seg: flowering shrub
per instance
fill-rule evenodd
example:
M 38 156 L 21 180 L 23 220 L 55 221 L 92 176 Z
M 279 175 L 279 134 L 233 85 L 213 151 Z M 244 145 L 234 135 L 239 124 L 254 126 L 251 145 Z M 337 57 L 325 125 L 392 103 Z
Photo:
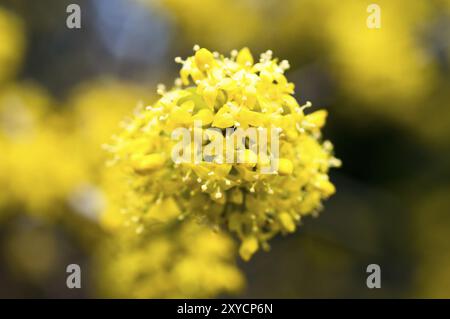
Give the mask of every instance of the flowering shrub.
M 339 161 L 332 156 L 332 145 L 329 141 L 322 142 L 320 130 L 325 123 L 326 111 L 321 110 L 308 114 L 303 113 L 310 103 L 301 107 L 293 96 L 295 86 L 287 80 L 284 74 L 290 63 L 272 58 L 272 51 L 264 52 L 256 63 L 248 48 L 232 52 L 230 57 L 211 52 L 204 48 L 195 47 L 195 54 L 185 60 L 176 57 L 176 62 L 181 63 L 180 78 L 175 81 L 175 87 L 167 92 L 162 85 L 157 90 L 162 96 L 155 104 L 137 112 L 116 138 L 110 150 L 115 154 L 114 161 L 127 174 L 133 200 L 125 200 L 123 211 L 141 230 L 146 220 L 152 220 L 153 207 L 167 201 L 174 202 L 180 219 L 191 215 L 215 227 L 222 226 L 236 234 L 241 239 L 240 254 L 247 261 L 260 246 L 268 248 L 267 241 L 278 233 L 293 233 L 302 216 L 317 212 L 321 207 L 321 201 L 336 192 L 333 185 L 329 180 L 328 171 L 330 167 L 339 165 Z M 245 139 L 235 145 L 237 157 L 244 160 L 231 163 L 223 163 L 223 154 L 213 151 L 202 156 L 200 160 L 178 163 L 170 159 L 176 142 L 171 135 L 176 128 L 183 127 L 193 131 L 195 121 L 200 121 L 202 125 L 202 144 L 207 145 L 214 141 L 214 136 L 205 132 L 209 128 L 220 130 L 242 128 L 277 129 L 279 133 L 278 143 L 279 157 L 275 159 L 268 146 L 265 153 L 255 152 Z M 277 171 L 272 174 L 264 174 L 261 169 L 277 161 Z M 196 147 L 189 144 L 181 153 L 190 152 Z

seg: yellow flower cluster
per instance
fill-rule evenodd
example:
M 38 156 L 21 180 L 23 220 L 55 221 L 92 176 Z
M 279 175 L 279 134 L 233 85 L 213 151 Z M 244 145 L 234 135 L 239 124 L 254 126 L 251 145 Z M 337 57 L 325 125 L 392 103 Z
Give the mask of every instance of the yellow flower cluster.
M 115 155 L 114 161 L 127 173 L 133 200 L 123 203 L 123 210 L 140 228 L 146 219 L 151 219 L 152 207 L 164 201 L 172 201 L 179 211 L 179 218 L 192 215 L 214 226 L 223 226 L 241 238 L 240 256 L 247 261 L 260 247 L 268 248 L 267 241 L 276 234 L 294 232 L 301 216 L 317 212 L 321 207 L 321 201 L 334 193 L 335 189 L 328 177 L 328 169 L 341 163 L 332 156 L 332 145 L 329 141 L 321 142 L 321 129 L 325 122 L 327 111 L 321 110 L 306 115 L 303 110 L 310 105 L 300 106 L 292 95 L 295 86 L 287 80 L 284 74 L 290 63 L 272 58 L 272 51 L 264 52 L 257 63 L 247 48 L 232 52 L 230 58 L 197 46 L 194 55 L 184 60 L 176 57 L 176 62 L 181 63 L 180 79 L 175 80 L 175 87 L 167 92 L 161 85 L 158 90 L 162 96 L 155 104 L 140 111 L 127 124 L 110 149 Z M 202 154 L 201 160 L 180 163 L 172 161 L 171 156 L 175 142 L 171 135 L 175 129 L 182 127 L 195 132 L 194 121 L 202 121 L 202 144 L 207 145 L 214 140 L 214 135 L 209 135 L 207 129 L 253 128 L 270 130 L 275 129 L 279 132 L 279 148 L 278 169 L 275 174 L 265 174 L 261 171 L 274 160 L 270 153 L 255 153 L 248 145 L 236 150 L 237 156 L 244 160 L 225 164 L 221 152 Z M 192 151 L 184 148 L 181 153 Z
M 175 220 L 175 223 L 154 228 L 152 232 L 141 236 L 131 236 L 123 232 L 104 244 L 96 255 L 96 273 L 99 292 L 101 296 L 116 298 L 207 298 L 226 293 L 235 293 L 240 291 L 244 284 L 244 279 L 234 262 L 235 248 L 232 240 L 224 234 L 216 233 L 205 227 L 193 222 L 181 223 Z

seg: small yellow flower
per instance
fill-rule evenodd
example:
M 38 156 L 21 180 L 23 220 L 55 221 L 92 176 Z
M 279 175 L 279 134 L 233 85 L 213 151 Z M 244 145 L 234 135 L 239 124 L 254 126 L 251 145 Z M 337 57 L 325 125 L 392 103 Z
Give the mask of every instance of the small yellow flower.
M 255 236 L 254 238 L 253 236 L 244 239 L 240 247 L 239 252 L 242 258 L 247 262 L 258 249 L 259 243 L 258 245 L 258 241 Z

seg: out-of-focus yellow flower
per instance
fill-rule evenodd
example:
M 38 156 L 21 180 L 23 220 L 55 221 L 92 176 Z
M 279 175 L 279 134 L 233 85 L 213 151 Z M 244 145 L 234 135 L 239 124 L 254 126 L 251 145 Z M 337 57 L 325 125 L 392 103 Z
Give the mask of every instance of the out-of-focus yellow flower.
M 0 87 L 0 140 L 8 141 L 12 141 L 23 138 L 26 138 L 36 132 L 36 129 L 50 112 L 50 110 L 53 106 L 54 102 L 48 93 L 44 89 L 37 85 L 32 83 L 9 83 Z
M 433 79 L 433 72 L 427 53 L 419 42 L 420 25 L 429 15 L 432 6 L 430 1 L 384 1 L 376 1 L 380 9 L 380 28 L 370 29 L 365 22 L 371 13 L 367 12 L 367 7 L 371 2 L 352 0 L 344 3 L 336 3 L 329 9 L 332 13 L 325 22 L 330 45 L 329 51 L 330 65 L 334 70 L 339 83 L 350 95 L 360 97 L 366 105 L 373 106 L 373 110 L 383 115 L 389 114 L 401 119 L 407 119 L 416 111 L 414 107 L 424 105 L 415 102 L 426 94 Z M 389 107 L 380 107 L 380 103 L 389 103 Z
M 182 222 L 176 221 L 162 227 L 155 226 L 150 234 L 137 236 L 118 235 L 101 247 L 97 257 L 95 276 L 97 279 L 100 295 L 107 297 L 146 298 L 206 298 L 225 293 L 237 293 L 243 288 L 244 280 L 242 275 L 234 263 L 235 249 L 233 241 L 224 234 L 213 232 L 208 228 L 193 222 Z
M 135 108 L 144 98 L 148 98 L 148 93 L 138 86 L 113 80 L 106 79 L 85 83 L 74 89 L 67 102 L 69 110 L 67 115 L 73 123 L 75 133 L 76 133 L 83 151 L 83 155 L 87 157 L 87 161 L 92 163 L 94 171 L 98 171 L 98 167 L 102 165 L 107 153 L 102 149 L 102 145 L 110 141 L 112 135 L 119 130 L 121 120 L 128 114 L 130 114 Z
M 339 161 L 332 156 L 332 145 L 328 140 L 322 143 L 320 131 L 325 122 L 326 112 L 320 111 L 305 115 L 304 110 L 308 105 L 300 106 L 292 95 L 294 91 L 294 85 L 288 82 L 284 74 L 290 63 L 272 58 L 272 51 L 266 51 L 256 63 L 248 48 L 233 52 L 229 58 L 196 46 L 194 55 L 184 60 L 176 59 L 182 66 L 176 87 L 167 92 L 161 87 L 158 92 L 163 95 L 155 104 L 137 113 L 117 138 L 111 149 L 119 168 L 129 176 L 128 183 L 133 200 L 123 202 L 122 209 L 129 219 L 138 221 L 145 218 L 153 205 L 166 201 L 174 201 L 181 217 L 193 215 L 216 226 L 224 226 L 239 236 L 245 246 L 253 237 L 263 248 L 267 248 L 267 241 L 276 234 L 293 232 L 301 217 L 318 211 L 321 207 L 321 201 L 334 193 L 334 187 L 328 177 L 328 168 L 339 165 Z M 270 153 L 272 142 L 269 137 L 267 151 L 255 153 L 249 145 L 235 145 L 239 162 L 225 163 L 224 154 L 203 152 L 201 158 L 195 161 L 176 163 L 170 158 L 176 142 L 170 137 L 174 130 L 180 127 L 196 131 L 194 125 L 196 120 L 202 120 L 202 141 L 206 146 L 214 140 L 214 134 L 208 136 L 207 128 L 225 129 L 230 128 L 255 129 L 279 132 L 279 160 L 278 171 L 273 174 L 263 174 L 263 168 L 275 163 Z M 241 249 L 241 256 L 248 260 L 260 245 L 251 245 L 249 249 Z M 189 154 L 192 145 L 180 152 Z
M 24 53 L 25 45 L 24 32 L 22 23 L 19 18 L 1 7 L 0 8 L 0 83 L 12 78 L 21 62 Z
M 190 43 L 193 41 L 213 46 L 219 50 L 226 50 L 232 47 L 238 47 L 243 45 L 250 40 L 261 30 L 261 26 L 265 23 L 263 17 L 260 13 L 260 7 L 253 1 L 243 0 L 239 1 L 227 0 L 211 0 L 207 1 L 199 0 L 188 1 L 184 0 L 165 0 L 161 1 L 147 0 L 140 0 L 148 5 L 159 8 L 164 12 L 173 16 L 173 20 L 180 30 Z M 236 28 L 240 23 L 245 23 L 245 28 Z
M 17 141 L 7 147 L 6 155 L 8 163 L 6 167 L 9 178 L 6 190 L 10 192 L 11 199 L 22 203 L 29 208 L 30 211 L 50 211 L 57 206 L 58 201 L 63 202 L 74 191 L 87 180 L 84 169 L 84 165 L 77 157 L 72 138 L 70 135 L 62 135 L 60 131 L 53 130 L 48 127 L 44 128 L 40 127 L 36 133 L 32 138 Z
M 67 199 L 68 195 L 86 180 L 85 166 L 78 154 L 74 138 L 67 128 L 66 119 L 57 114 L 51 114 L 50 108 L 52 104 L 51 99 L 42 89 L 31 85 L 14 85 L 0 91 L 0 142 L 2 149 L 2 155 L 0 161 L 0 182 L 4 196 L 4 200 L 24 206 L 30 213 L 58 211 L 57 202 L 61 203 Z
M 50 107 L 51 101 L 47 93 L 37 86 L 30 84 L 10 84 L 0 87 L 0 147 L 2 155 L 0 158 L 0 188 L 3 190 L 0 193 L 0 208 L 11 203 L 10 185 L 13 181 L 13 177 L 9 169 L 11 157 L 9 152 L 15 141 L 30 137 L 35 131 L 38 124 L 45 115 Z M 6 213 L 3 211 L 2 216 Z

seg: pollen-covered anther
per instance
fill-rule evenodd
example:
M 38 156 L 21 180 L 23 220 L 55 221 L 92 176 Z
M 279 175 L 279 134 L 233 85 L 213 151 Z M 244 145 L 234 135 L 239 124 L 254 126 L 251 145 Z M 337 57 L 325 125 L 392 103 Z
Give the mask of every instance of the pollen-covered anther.
M 161 95 L 165 95 L 164 94 L 166 91 L 166 86 L 163 84 L 158 84 L 157 87 L 157 94 Z
M 279 63 L 281 64 L 279 65 L 282 70 L 285 71 L 289 69 L 290 67 L 290 65 L 288 61 L 287 60 L 283 60 Z

